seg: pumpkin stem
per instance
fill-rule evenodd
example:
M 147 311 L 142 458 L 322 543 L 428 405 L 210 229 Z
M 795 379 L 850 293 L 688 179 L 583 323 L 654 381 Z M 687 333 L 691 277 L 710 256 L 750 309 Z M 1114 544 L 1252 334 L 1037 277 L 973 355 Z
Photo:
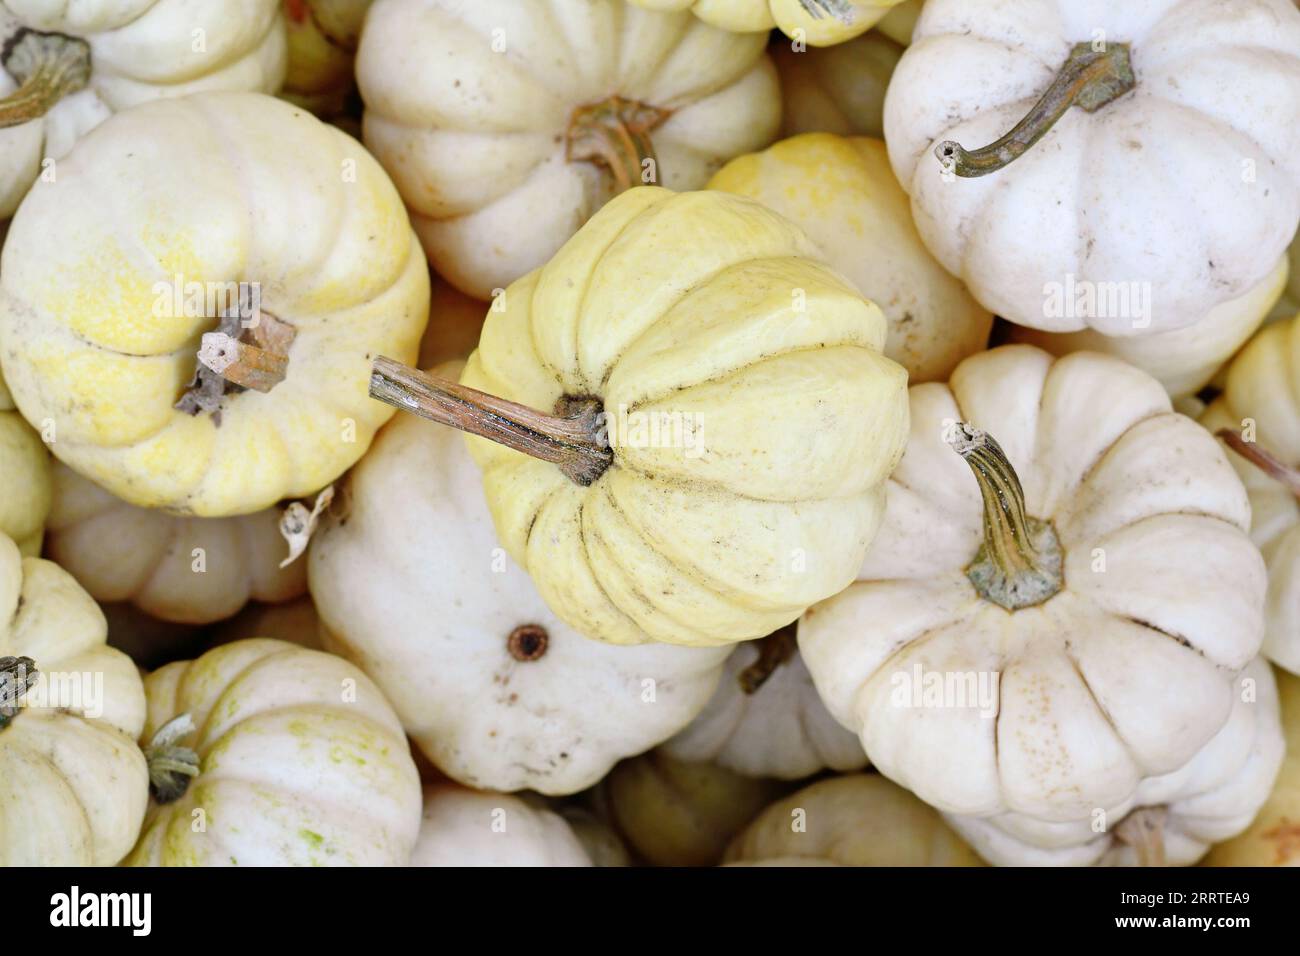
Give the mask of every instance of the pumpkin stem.
M 819 19 L 830 17 L 850 26 L 854 23 L 855 12 L 847 0 L 798 0 L 800 6 L 812 19 Z
M 574 108 L 565 136 L 565 155 L 567 162 L 586 161 L 605 166 L 614 178 L 616 191 L 620 193 L 643 181 L 646 160 L 657 163 L 649 133 L 672 115 L 669 111 L 614 95 L 600 102 Z M 655 169 L 649 183 L 659 180 Z
M 757 641 L 757 658 L 736 676 L 743 693 L 751 695 L 758 691 L 777 669 L 794 655 L 796 648 L 796 625 L 792 623 Z
M 1073 45 L 1068 57 L 1048 89 L 1020 122 L 1005 135 L 987 146 L 969 151 L 953 140 L 944 141 L 935 148 L 935 153 L 945 168 L 951 168 L 957 176 L 968 178 L 981 176 L 1000 170 L 1022 155 L 1049 131 L 1071 106 L 1078 106 L 1088 112 L 1093 112 L 1136 87 L 1136 82 L 1131 63 L 1129 45 L 1124 43 L 1108 43 L 1097 51 L 1090 42 Z
M 949 443 L 971 468 L 981 490 L 984 508 L 984 542 L 974 561 L 967 569 L 967 576 L 982 597 L 1010 611 L 1043 603 L 1063 588 L 1063 557 L 1058 538 L 1051 524 L 1026 515 L 1023 490 L 1017 474 L 1001 447 L 990 435 L 965 423 L 958 422 Z
M 598 398 L 563 396 L 552 415 L 411 368 L 386 356 L 378 356 L 373 363 L 369 392 L 371 397 L 423 417 L 499 443 L 514 450 L 558 465 L 563 473 L 580 486 L 588 486 L 600 476 L 614 459 L 605 430 L 603 409 Z
M 1254 442 L 1247 441 L 1239 430 L 1230 428 L 1221 428 L 1216 433 L 1231 449 L 1267 475 L 1281 484 L 1296 497 L 1300 499 L 1300 469 L 1286 464 L 1270 452 Z
M 1115 832 L 1118 840 L 1130 846 L 1135 850 L 1139 865 L 1145 867 L 1162 867 L 1166 865 L 1164 830 L 1168 812 L 1164 806 L 1142 808 L 1132 812 L 1120 823 Z
M 155 734 L 145 750 L 151 787 L 155 800 L 161 804 L 173 802 L 183 796 L 192 780 L 199 772 L 199 758 L 194 750 L 180 744 L 182 739 L 194 732 L 195 726 L 191 715 L 187 713 L 180 715 L 162 726 Z
M 220 425 L 220 408 L 225 395 L 248 389 L 266 393 L 283 381 L 287 374 L 289 350 L 296 336 L 296 328 L 260 309 L 260 305 L 250 305 L 245 287 L 241 286 L 239 304 L 223 309 L 217 329 L 202 336 L 194 377 L 174 407 L 191 415 L 208 411 Z
M 0 100 L 0 129 L 20 125 L 44 116 L 59 100 L 86 87 L 91 77 L 91 53 L 89 45 L 81 39 L 56 33 L 45 33 L 21 27 L 8 40 L 0 51 L 0 66 L 20 84 L 14 92 Z
M 0 656 L 0 731 L 8 726 L 20 710 L 19 702 L 22 697 L 37 681 L 39 674 L 34 661 L 28 657 Z

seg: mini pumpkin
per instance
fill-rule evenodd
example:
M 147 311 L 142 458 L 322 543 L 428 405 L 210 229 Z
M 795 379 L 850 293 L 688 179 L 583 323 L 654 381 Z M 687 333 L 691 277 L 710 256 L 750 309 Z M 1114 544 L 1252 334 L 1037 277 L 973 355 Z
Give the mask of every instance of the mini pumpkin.
M 826 48 L 799 49 L 788 41 L 775 40 L 771 46 L 771 55 L 781 81 L 783 115 L 781 133 L 785 138 L 804 133 L 823 132 L 846 136 L 867 136 L 879 139 L 883 136 L 883 105 L 888 82 L 905 47 L 878 30 L 873 30 L 853 40 Z
M 409 864 L 419 867 L 472 866 L 589 867 L 594 864 L 569 824 L 555 812 L 506 794 L 475 791 L 452 784 L 430 785 L 424 789 L 424 808 L 418 839 Z
M 422 790 L 398 719 L 377 688 L 357 668 L 334 656 L 272 639 L 250 639 L 218 647 L 195 660 L 170 663 L 145 678 L 149 715 L 142 736 L 149 759 L 151 799 L 144 829 L 126 864 L 139 866 L 240 865 L 404 865 L 409 858 L 419 831 Z
M 14 400 L 28 421 L 53 423 L 55 456 L 128 503 L 207 517 L 251 513 L 322 489 L 362 455 L 374 432 L 392 413 L 364 395 L 369 360 L 381 352 L 413 359 L 428 315 L 428 273 L 395 189 L 358 143 L 286 102 L 258 94 L 200 94 L 180 100 L 157 100 L 116 115 L 85 137 L 61 165 L 56 181 L 38 183 L 11 224 L 0 273 L 0 363 Z
M 1190 865 L 1205 854 L 1211 843 L 1235 836 L 1250 824 L 1268 797 L 1282 761 L 1285 747 L 1279 720 L 1277 691 L 1268 663 L 1259 658 L 1241 672 L 1231 715 L 1221 730 L 1191 761 L 1169 774 L 1146 779 L 1123 805 L 1103 811 L 1098 807 L 1085 819 L 1069 823 L 1047 822 L 1011 812 L 984 819 L 948 815 L 947 822 L 992 864 L 1017 866 L 1156 865 Z
M 708 187 L 753 198 L 793 221 L 813 240 L 827 261 L 884 311 L 889 327 L 884 353 L 907 369 L 911 383 L 946 379 L 959 360 L 987 346 L 993 315 L 976 302 L 958 279 L 946 272 L 928 253 L 915 230 L 906 195 L 895 181 L 882 140 L 814 133 L 782 141 L 763 152 L 736 158 L 714 176 Z
M 485 300 L 546 261 L 610 196 L 635 184 L 656 183 L 676 190 L 697 189 L 730 157 L 765 146 L 777 135 L 781 95 L 775 71 L 764 52 L 766 35 L 727 34 L 686 14 L 649 11 L 614 0 L 598 0 L 576 5 L 560 0 L 378 0 L 368 18 L 357 59 L 357 77 L 365 105 L 365 144 L 389 171 L 405 199 L 429 259 L 439 273 L 467 294 Z
M 546 267 L 513 284 L 488 314 L 480 342 L 458 385 L 379 358 L 372 377 L 371 395 L 407 410 L 469 431 L 500 544 L 528 574 L 557 617 L 588 637 L 623 645 L 655 640 L 699 647 L 762 637 L 795 620 L 804 608 L 848 585 L 880 520 L 883 480 L 898 459 L 906 426 L 905 371 L 879 352 L 885 338 L 885 318 L 840 276 L 815 260 L 816 248 L 791 222 L 750 200 L 714 191 L 681 194 L 640 186 L 607 204 Z
M 1287 257 L 1289 264 L 1289 273 L 1287 286 L 1270 314 L 1269 319 L 1281 319 L 1290 318 L 1300 311 L 1300 232 L 1287 249 Z
M 1214 846 L 1202 862 L 1210 866 L 1300 866 L 1300 677 L 1278 669 L 1275 673 L 1280 704 L 1282 728 L 1286 743 L 1286 752 L 1271 794 L 1245 831 Z
M 36 555 L 40 553 L 44 526 L 51 505 L 52 489 L 50 455 L 39 438 L 17 411 L 0 376 L 0 533 L 14 539 L 24 555 Z
M 269 509 L 250 515 L 222 518 L 183 517 L 127 504 L 60 463 L 54 472 L 54 503 L 50 514 L 47 547 L 50 557 L 72 573 L 97 601 L 130 602 L 157 619 L 198 626 L 231 617 L 250 600 L 280 602 L 306 593 L 305 562 L 279 567 L 287 548 L 279 530 L 279 509 Z
M 418 746 L 446 775 L 476 788 L 506 791 L 528 788 L 547 794 L 570 794 L 597 783 L 617 760 L 643 751 L 676 733 L 703 708 L 717 684 L 727 648 L 619 647 L 591 640 L 560 621 L 497 542 L 482 491 L 482 478 L 461 436 L 405 416 L 382 431 L 370 453 L 351 473 L 341 499 L 317 531 L 309 553 L 311 590 L 325 629 L 326 646 L 353 660 L 383 688 Z
M 0 834 L 0 866 L 113 866 L 132 848 L 146 809 L 148 781 L 145 759 L 135 742 L 145 718 L 145 700 L 139 676 L 129 657 L 105 644 L 106 624 L 100 609 L 67 573 L 51 562 L 21 555 L 12 539 L 0 533 Z
M 605 819 L 624 842 L 643 862 L 657 866 L 711 866 L 720 862 L 729 840 L 769 803 L 790 789 L 779 782 L 742 776 L 709 763 L 691 763 L 675 760 L 659 749 L 619 763 L 591 796 L 597 813 Z
M 50 3 L 45 0 L 5 0 L 0 15 L 0 220 L 11 216 L 27 190 L 52 160 L 60 160 L 78 138 L 114 112 L 153 98 L 185 95 L 203 90 L 277 91 L 285 73 L 285 38 L 277 0 L 133 0 L 129 2 Z
M 778 28 L 789 36 L 795 37 L 815 46 L 836 44 L 860 35 L 874 26 L 903 0 L 629 0 L 633 4 L 650 9 L 666 11 L 691 11 L 702 20 L 721 29 L 740 32 L 767 31 Z
M 1225 440 L 1229 459 L 1250 495 L 1252 538 L 1261 550 L 1269 570 L 1263 653 L 1273 662 L 1293 673 L 1300 673 L 1300 396 L 1295 385 L 1300 378 L 1300 315 L 1265 326 L 1226 369 L 1223 394 L 1212 403 L 1201 418 L 1202 424 Z
M 354 61 L 362 26 L 372 0 L 283 0 L 288 56 L 283 96 L 321 116 L 333 116 L 346 112 L 349 98 L 355 93 Z
M 1058 359 L 1029 346 L 1006 346 L 971 357 L 958 366 L 948 384 L 922 384 L 911 389 L 912 430 L 906 454 L 890 481 L 886 521 L 853 586 L 807 613 L 799 626 L 800 651 L 830 712 L 859 735 L 872 765 L 940 810 L 978 816 L 1011 810 L 1047 821 L 1070 822 L 1131 799 L 1144 779 L 1172 773 L 1192 759 L 1230 718 L 1236 674 L 1257 654 L 1263 631 L 1265 576 L 1262 558 L 1246 534 L 1250 513 L 1246 493 L 1211 434 L 1172 410 L 1168 396 L 1152 377 L 1112 357 L 1083 352 Z
M 1292 0 L 1249 0 L 1212 6 L 1196 0 L 1062 4 L 1054 0 L 970 4 L 967 0 L 928 0 L 891 82 L 885 104 L 885 137 L 897 178 L 911 195 L 918 230 L 935 257 L 988 308 L 1015 323 L 1061 333 L 1090 327 L 1109 336 L 1145 335 L 1194 325 L 1216 306 L 1245 294 L 1264 280 L 1300 224 L 1300 13 Z M 1082 310 L 1060 301 L 1060 289 L 1093 286 L 1098 299 Z M 1139 296 L 1141 303 L 1124 306 L 1121 292 Z
M 766 860 L 804 860 L 859 867 L 882 866 L 980 866 L 982 861 L 944 822 L 938 813 L 909 793 L 879 775 L 855 774 L 818 781 L 770 805 L 731 841 L 724 858 L 728 863 L 759 863 Z
M 1065 333 L 1049 333 L 1020 326 L 1011 326 L 1009 340 L 1036 345 L 1058 355 L 1076 351 L 1098 351 L 1114 355 L 1154 376 L 1176 400 L 1194 395 L 1212 380 L 1224 365 L 1261 326 L 1283 293 L 1288 274 L 1287 260 L 1283 256 L 1265 280 L 1241 296 L 1215 306 L 1203 319 L 1191 326 L 1143 336 L 1118 337 L 1105 335 L 1091 329 Z
M 663 753 L 682 762 L 710 762 L 743 775 L 791 780 L 807 777 L 827 768 L 839 771 L 862 769 L 867 761 L 856 735 L 843 728 L 828 714 L 796 649 L 794 627 L 788 627 L 760 641 L 748 643 L 735 650 L 728 659 L 721 683 L 702 712 L 683 730 L 660 747 Z

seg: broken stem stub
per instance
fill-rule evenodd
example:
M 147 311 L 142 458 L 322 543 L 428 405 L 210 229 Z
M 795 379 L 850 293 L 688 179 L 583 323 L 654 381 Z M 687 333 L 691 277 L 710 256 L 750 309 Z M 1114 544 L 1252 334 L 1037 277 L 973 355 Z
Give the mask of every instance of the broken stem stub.
M 246 322 L 247 313 L 238 308 L 223 310 L 217 330 L 203 334 L 197 357 L 195 375 L 175 405 L 177 409 L 192 415 L 202 412 L 212 413 L 215 423 L 220 425 L 220 410 L 224 396 L 248 389 L 267 393 L 286 378 L 288 367 L 288 353 L 296 335 L 295 327 L 263 311 L 257 312 L 251 324 Z
M 1247 441 L 1240 430 L 1229 428 L 1221 428 L 1216 433 L 1233 451 L 1270 477 L 1281 484 L 1296 497 L 1300 499 L 1300 468 L 1288 465 L 1266 449 L 1253 442 Z
M 963 178 L 979 177 L 1000 170 L 1022 155 L 1049 131 L 1056 122 L 1074 105 L 1092 113 L 1136 87 L 1128 43 L 1107 43 L 1099 51 L 1089 42 L 1075 45 L 1048 89 L 1020 122 L 1001 138 L 979 149 L 968 150 L 952 139 L 941 142 L 934 151 L 943 166 Z
M 195 724 L 190 714 L 186 713 L 178 716 L 160 727 L 151 740 L 145 751 L 151 789 L 157 802 L 161 804 L 169 803 L 183 796 L 193 778 L 199 773 L 200 765 L 199 755 L 191 748 L 180 742 L 195 731 Z
M 602 402 L 590 396 L 562 396 L 551 415 L 409 367 L 390 358 L 380 355 L 373 363 L 369 392 L 371 397 L 416 415 L 496 442 L 514 450 L 557 465 L 564 474 L 580 486 L 590 486 L 613 462 L 613 453 L 604 431 Z
M 0 66 L 19 84 L 16 90 L 0 100 L 0 128 L 13 127 L 42 117 L 63 98 L 86 87 L 91 77 L 91 50 L 85 40 L 57 33 L 46 33 L 21 27 L 8 39 L 0 50 Z
M 779 667 L 795 655 L 797 644 L 796 639 L 797 625 L 792 623 L 759 640 L 757 644 L 757 658 L 737 675 L 737 680 L 743 693 L 750 696 L 760 689 Z
M 615 95 L 596 103 L 578 107 L 572 112 L 565 136 L 565 158 L 569 161 L 589 161 L 606 167 L 614 178 L 616 190 L 620 193 L 642 182 L 646 159 L 657 163 L 650 132 L 672 115 L 669 111 Z M 651 181 L 659 180 L 656 169 Z

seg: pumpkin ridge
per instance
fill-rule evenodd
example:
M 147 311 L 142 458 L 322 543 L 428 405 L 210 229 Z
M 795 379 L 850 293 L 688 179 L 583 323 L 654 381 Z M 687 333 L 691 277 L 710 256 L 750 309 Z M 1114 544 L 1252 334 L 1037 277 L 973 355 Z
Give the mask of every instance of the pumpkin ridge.
M 1081 686 L 1087 693 L 1097 711 L 1102 717 L 1116 739 L 1122 746 L 1133 766 L 1139 769 L 1141 777 L 1149 776 L 1150 772 L 1143 762 L 1139 760 L 1130 743 L 1119 730 L 1111 713 L 1100 701 L 1080 665 L 1069 641 L 1065 640 L 1062 644 L 1061 651 L 1078 678 Z M 1001 681 L 999 681 L 999 695 Z

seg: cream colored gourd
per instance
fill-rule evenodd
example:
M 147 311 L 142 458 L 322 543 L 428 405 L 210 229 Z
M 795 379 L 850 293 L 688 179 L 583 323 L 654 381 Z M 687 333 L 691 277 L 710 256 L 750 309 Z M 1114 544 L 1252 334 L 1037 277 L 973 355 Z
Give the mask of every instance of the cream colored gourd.
M 399 722 L 377 688 L 360 671 L 337 657 L 272 639 L 253 639 L 218 647 L 195 660 L 168 664 L 146 677 L 148 716 L 142 739 L 150 758 L 152 800 L 144 828 L 127 864 L 141 866 L 392 866 L 407 863 L 419 830 L 421 799 L 419 778 Z M 158 732 L 184 730 L 174 722 L 187 714 L 193 726 L 189 733 Z M 202 809 L 205 827 L 193 828 L 194 811 Z M 188 761 L 191 775 L 171 769 Z
M 1216 433 L 1226 429 L 1246 437 L 1247 445 L 1228 448 L 1227 455 L 1251 498 L 1251 536 L 1264 555 L 1269 577 L 1263 654 L 1279 666 L 1300 674 L 1300 387 L 1300 316 L 1266 326 L 1231 363 L 1224 378 L 1224 392 L 1201 416 L 1202 425 Z M 1237 451 L 1255 456 L 1261 452 L 1273 462 L 1249 460 Z
M 862 138 L 847 139 L 828 134 L 806 134 L 778 143 L 764 152 L 735 158 L 714 176 L 708 187 L 753 198 L 795 222 L 814 241 L 827 261 L 884 311 L 889 327 L 884 353 L 908 370 L 910 384 L 945 379 L 960 360 L 987 346 L 993 315 L 976 302 L 958 279 L 946 272 L 927 252 L 912 221 L 907 197 L 894 179 L 882 140 Z
M 1287 249 L 1287 257 L 1289 264 L 1288 283 L 1269 316 L 1270 320 L 1290 318 L 1300 311 L 1300 232 Z
M 702 20 L 721 29 L 740 32 L 768 31 L 777 28 L 814 46 L 825 46 L 849 40 L 872 28 L 902 0 L 628 0 L 638 6 L 661 11 L 691 11 Z
M 904 48 L 877 29 L 852 40 L 831 47 L 796 49 L 792 42 L 777 40 L 771 45 L 770 54 L 780 77 L 783 113 L 781 135 L 787 137 L 804 133 L 823 132 L 846 136 L 867 136 L 879 139 L 883 136 L 883 105 L 888 82 Z
M 406 201 L 428 257 L 439 273 L 467 294 L 483 300 L 550 259 L 572 234 L 617 191 L 641 183 L 656 183 L 676 190 L 699 189 L 728 158 L 765 146 L 775 137 L 780 121 L 780 91 L 774 68 L 764 53 L 766 36 L 725 33 L 686 14 L 647 11 L 618 0 L 598 0 L 576 5 L 563 0 L 381 0 L 371 9 L 357 59 L 357 76 L 365 104 L 365 144 L 387 168 Z
M 712 764 L 677 762 L 659 749 L 620 763 L 601 783 L 593 797 L 598 813 L 606 819 L 627 845 L 645 863 L 657 866 L 711 866 L 720 862 L 729 840 L 767 805 L 789 789 L 776 781 L 742 776 Z
M 544 603 L 523 571 L 499 548 L 482 490 L 482 478 L 458 433 L 404 416 L 382 431 L 370 453 L 351 473 L 341 499 L 316 532 L 309 554 L 311 590 L 325 628 L 325 645 L 358 663 L 387 694 L 419 748 L 444 773 L 469 786 L 500 791 L 531 789 L 548 794 L 571 794 L 597 783 L 618 760 L 654 746 L 685 726 L 705 705 L 716 686 L 727 649 L 664 646 L 619 647 L 593 641 L 563 623 Z M 443 368 L 454 377 L 458 366 Z
M 73 4 L 33 0 L 6 0 L 0 9 L 0 147 L 0 220 L 10 216 L 38 175 L 56 172 L 49 162 L 61 160 L 77 139 L 113 113 L 147 100 L 213 90 L 276 92 L 285 74 L 285 36 L 277 0 L 95 0 Z M 29 93 L 37 82 L 31 79 L 45 63 L 66 65 L 60 81 L 41 88 L 49 93 L 16 101 L 10 97 L 26 82 Z
M 0 866 L 113 866 L 132 848 L 146 810 L 148 779 L 145 760 L 135 742 L 146 717 L 144 695 L 136 669 L 126 655 L 105 645 L 106 625 L 100 609 L 67 573 L 51 562 L 22 556 L 11 538 L 0 535 L 0 739 Z M 24 699 L 14 700 L 27 678 L 33 681 Z
M 1050 821 L 1071 822 L 1130 800 L 1145 779 L 1172 773 L 1192 759 L 1228 721 L 1237 673 L 1257 654 L 1262 636 L 1266 580 L 1262 559 L 1246 533 L 1250 513 L 1245 491 L 1210 433 L 1171 410 L 1169 398 L 1156 380 L 1112 357 L 1080 352 L 1058 360 L 1029 346 L 1005 346 L 964 360 L 947 385 L 924 384 L 911 389 L 911 434 L 906 454 L 889 483 L 887 517 L 854 585 L 808 612 L 799 626 L 800 651 L 831 714 L 858 734 L 874 767 L 942 811 L 985 816 L 1011 810 Z
M 0 376 L 0 533 L 13 539 L 24 555 L 36 555 L 40 553 L 44 526 L 52 500 L 52 482 L 50 456 L 37 434 L 17 412 L 2 378 Z
M 1268 663 L 1259 657 L 1241 673 L 1236 686 L 1231 717 L 1216 736 L 1184 766 L 1169 774 L 1144 780 L 1132 797 L 1119 807 L 1094 811 L 1087 819 L 1066 823 L 1052 823 L 1013 813 L 982 819 L 948 815 L 947 820 L 989 863 L 1012 866 L 1191 865 L 1205 854 L 1211 843 L 1233 837 L 1247 827 L 1268 798 L 1286 749 L 1279 721 L 1277 690 Z
M 476 791 L 450 784 L 428 786 L 424 790 L 424 808 L 418 837 L 409 865 L 419 867 L 524 867 L 591 867 L 593 863 L 569 824 L 558 814 L 506 794 Z
M 814 246 L 792 223 L 750 200 L 714 191 L 681 194 L 640 186 L 604 207 L 547 266 L 512 285 L 488 314 L 480 342 L 458 385 L 377 360 L 370 392 L 388 403 L 469 431 L 500 544 L 529 574 L 546 603 L 562 621 L 589 637 L 621 645 L 657 640 L 702 647 L 766 636 L 851 581 L 883 512 L 882 483 L 899 456 L 906 426 L 905 372 L 879 352 L 885 338 L 885 318 L 840 276 L 816 261 Z
M 1211 866 L 1300 866 L 1300 678 L 1278 669 L 1275 673 L 1281 709 L 1282 728 L 1286 743 L 1286 752 L 1271 794 L 1245 831 L 1213 847 L 1201 863 Z
M 802 860 L 861 867 L 981 866 L 980 858 L 945 824 L 938 813 L 904 790 L 879 775 L 855 774 L 819 781 L 771 804 L 733 839 L 725 855 L 726 862 L 755 864 L 768 860 Z
M 287 45 L 287 68 L 282 96 L 321 116 L 328 117 L 344 113 L 355 88 L 354 62 L 362 27 L 372 0 L 283 0 Z
M 792 627 L 762 640 L 741 645 L 728 659 L 723 677 L 706 707 L 689 725 L 659 748 L 665 755 L 684 762 L 709 762 L 746 776 L 792 780 L 806 777 L 825 769 L 844 771 L 861 769 L 868 762 L 856 735 L 841 727 L 824 708 L 796 646 Z
M 131 602 L 148 614 L 165 621 L 201 625 L 231 617 L 250 600 L 280 602 L 306 593 L 306 562 L 298 561 L 283 569 L 278 566 L 287 551 L 279 530 L 280 510 L 271 508 L 251 515 L 222 518 L 183 517 L 127 504 L 60 463 L 54 470 L 54 502 L 48 523 L 47 550 L 50 557 L 72 573 L 97 601 Z
M 29 422 L 51 421 L 58 434 L 51 447 L 58 458 L 128 503 L 208 517 L 250 513 L 319 491 L 361 456 L 376 430 L 392 413 L 365 395 L 370 359 L 380 353 L 413 359 L 428 315 L 428 272 L 394 188 L 360 144 L 285 102 L 256 94 L 201 94 L 181 100 L 160 100 L 117 114 L 84 139 L 60 165 L 57 181 L 38 183 L 11 224 L 0 274 L 0 361 L 15 401 Z M 236 282 L 261 289 L 257 322 L 233 310 Z M 203 333 L 214 333 L 203 346 L 209 365 L 197 386 L 190 386 Z M 216 337 L 219 320 L 232 335 Z
M 929 0 L 891 82 L 885 104 L 885 136 L 898 180 L 910 194 L 918 230 L 932 252 L 986 307 L 1015 323 L 1061 333 L 1090 327 L 1109 336 L 1147 335 L 1192 326 L 1221 304 L 1244 295 L 1264 280 L 1300 224 L 1300 12 L 1292 0 L 1248 0 L 1219 6 L 1188 0 L 1076 4 L 1051 0 Z M 1092 283 L 1100 299 L 1122 288 L 1142 297 L 1150 309 L 1093 306 L 1080 311 L 1054 304 L 1051 290 L 1078 286 Z M 1004 138 L 1040 101 L 1047 100 L 1025 129 Z

